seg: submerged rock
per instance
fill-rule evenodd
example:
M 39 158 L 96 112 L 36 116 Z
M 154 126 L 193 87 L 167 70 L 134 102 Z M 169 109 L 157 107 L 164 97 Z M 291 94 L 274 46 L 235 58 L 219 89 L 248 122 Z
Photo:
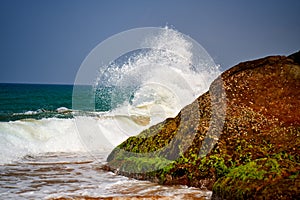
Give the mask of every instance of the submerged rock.
M 126 176 L 154 181 L 163 184 L 181 184 L 214 190 L 212 199 L 295 199 L 300 198 L 300 110 L 300 51 L 288 57 L 282 56 L 272 56 L 252 61 L 241 63 L 226 71 L 211 84 L 210 90 L 199 97 L 191 104 L 182 109 L 180 113 L 174 118 L 170 118 L 144 131 L 137 136 L 129 138 L 112 151 L 108 158 L 107 169 Z

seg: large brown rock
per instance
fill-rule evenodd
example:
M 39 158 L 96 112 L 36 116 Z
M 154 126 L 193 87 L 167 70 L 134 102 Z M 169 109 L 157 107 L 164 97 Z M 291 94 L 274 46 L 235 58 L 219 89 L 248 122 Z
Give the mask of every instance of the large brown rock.
M 209 91 L 198 98 L 191 104 L 182 109 L 178 116 L 169 119 L 144 131 L 136 137 L 131 137 L 114 149 L 108 158 L 108 164 L 105 168 L 124 175 L 140 179 L 146 179 L 158 182 L 162 184 L 183 184 L 191 186 L 213 189 L 213 199 L 241 199 L 245 198 L 260 199 L 292 199 L 300 197 L 300 156 L 300 67 L 299 63 L 300 51 L 288 57 L 282 56 L 272 56 L 252 61 L 241 63 L 226 71 L 212 83 Z

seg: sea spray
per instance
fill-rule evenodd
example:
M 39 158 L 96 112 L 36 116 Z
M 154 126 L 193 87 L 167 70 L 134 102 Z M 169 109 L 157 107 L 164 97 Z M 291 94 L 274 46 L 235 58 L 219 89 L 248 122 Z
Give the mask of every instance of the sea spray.
M 163 28 L 144 28 L 131 30 L 115 35 L 97 46 L 85 60 L 80 68 L 75 84 L 73 96 L 73 109 L 76 109 L 76 105 L 86 102 L 93 102 L 89 105 L 91 110 L 100 112 L 99 118 L 105 119 L 105 116 L 109 116 L 111 120 L 109 124 L 107 121 L 99 123 L 99 131 L 94 136 L 86 132 L 85 125 L 80 121 L 76 120 L 77 127 L 82 140 L 89 147 L 91 142 L 95 144 L 93 148 L 97 146 L 95 140 L 99 140 L 99 147 L 104 143 L 111 143 L 114 147 L 116 142 L 137 134 L 150 126 L 160 122 L 169 117 L 173 117 L 177 115 L 181 108 L 192 102 L 194 99 L 207 90 L 210 84 L 220 73 L 218 67 L 201 45 L 189 37 L 181 33 L 176 30 L 167 27 Z M 84 80 L 93 84 L 92 94 L 83 100 L 77 101 L 77 90 L 76 83 L 81 88 L 81 82 Z M 90 72 L 96 65 L 98 73 L 93 73 L 88 76 Z M 125 46 L 130 44 L 126 52 Z M 115 44 L 124 44 L 119 47 Z M 119 55 L 114 52 L 121 52 Z M 107 58 L 114 58 L 108 61 Z M 102 48 L 106 47 L 106 51 Z
M 219 74 L 218 68 L 213 62 L 209 55 L 205 52 L 201 46 L 188 37 L 172 29 L 164 28 L 166 29 L 158 29 L 156 33 L 148 34 L 142 42 L 142 46 L 146 47 L 122 55 L 112 62 L 107 65 L 101 66 L 100 73 L 97 80 L 95 89 L 109 86 L 117 91 L 112 91 L 108 101 L 118 103 L 112 103 L 110 112 L 116 115 L 121 114 L 130 116 L 134 122 L 136 118 L 143 119 L 143 122 L 149 123 L 136 123 L 143 126 L 143 132 L 138 128 L 131 131 L 117 120 L 115 124 L 118 127 L 117 134 L 130 136 L 142 133 L 136 137 L 131 137 L 114 149 L 107 159 L 111 170 L 116 170 L 123 174 L 137 174 L 157 171 L 167 166 L 182 155 L 192 144 L 194 140 L 194 134 L 184 135 L 189 130 L 195 130 L 201 124 L 201 104 L 193 100 L 204 91 L 208 91 L 208 86 Z M 210 125 L 218 120 L 221 129 L 224 121 L 223 114 L 218 103 L 219 97 L 222 93 L 223 85 L 221 79 L 213 90 L 209 90 L 209 97 L 212 101 L 211 107 L 212 113 L 212 117 L 210 121 Z M 210 143 L 212 136 L 217 142 L 219 129 L 211 128 L 214 126 L 209 126 L 209 131 L 202 146 L 209 147 L 214 145 Z M 146 149 L 155 137 L 157 140 L 154 148 Z M 172 134 L 172 136 L 165 136 L 171 140 L 160 140 L 156 138 L 167 134 Z M 144 163 L 144 161 L 151 163 L 149 166 L 137 164 Z M 101 132 L 100 130 L 99 134 L 107 135 L 113 132 Z M 188 119 L 192 120 L 193 123 L 185 123 Z M 209 148 L 205 148 L 206 153 L 211 150 Z M 147 146 L 141 148 L 141 144 Z M 125 60 L 124 63 L 118 61 Z M 226 95 L 221 95 L 222 99 Z M 213 101 L 216 96 L 217 101 Z M 116 157 L 118 161 L 113 160 Z M 161 163 L 156 165 L 152 163 Z M 109 75 L 112 71 L 113 75 Z
M 166 27 L 157 35 L 151 35 L 144 39 L 143 44 L 149 48 L 136 50 L 121 56 L 107 66 L 102 66 L 94 86 L 95 90 L 96 111 L 98 105 L 107 104 L 111 106 L 108 110 L 124 111 L 130 109 L 137 109 L 143 105 L 148 104 L 148 109 L 151 109 L 151 105 L 158 105 L 169 112 L 165 112 L 165 117 L 171 117 L 177 114 L 182 107 L 190 103 L 198 96 L 202 93 L 208 90 L 209 85 L 216 77 L 220 72 L 217 65 L 214 64 L 212 60 L 205 64 L 193 63 L 199 55 L 193 55 L 193 43 L 177 31 Z M 119 107 L 127 107 L 123 109 Z M 148 110 L 147 115 L 151 111 Z

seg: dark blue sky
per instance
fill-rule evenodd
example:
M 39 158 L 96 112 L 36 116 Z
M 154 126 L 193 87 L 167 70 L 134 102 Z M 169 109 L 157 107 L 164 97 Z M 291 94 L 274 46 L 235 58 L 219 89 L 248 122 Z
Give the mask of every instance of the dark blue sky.
M 73 83 L 77 71 L 87 54 L 99 43 L 109 37 L 119 32 L 134 28 L 147 26 L 162 27 L 168 24 L 174 27 L 181 32 L 190 36 L 201 44 L 213 58 L 217 64 L 220 64 L 223 70 L 243 61 L 274 54 L 287 55 L 300 49 L 300 0 L 253 0 L 249 1 L 233 0 L 220 1 L 214 0 L 127 0 L 21 0 L 0 0 L 0 23 L 1 27 L 0 36 L 0 65 L 1 69 L 0 82 L 43 83 Z

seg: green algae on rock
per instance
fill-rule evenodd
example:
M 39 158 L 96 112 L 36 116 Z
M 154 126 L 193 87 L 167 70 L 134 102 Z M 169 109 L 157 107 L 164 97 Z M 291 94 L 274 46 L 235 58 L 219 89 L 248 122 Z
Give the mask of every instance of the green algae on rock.
M 175 118 L 170 118 L 161 123 L 151 127 L 135 137 L 129 138 L 112 151 L 108 158 L 108 163 L 105 168 L 126 176 L 154 181 L 163 184 L 183 184 L 196 187 L 213 189 L 213 199 L 295 199 L 300 197 L 300 158 L 299 154 L 300 144 L 300 67 L 299 63 L 300 51 L 288 57 L 282 56 L 272 56 L 252 61 L 241 63 L 226 71 L 210 85 L 210 90 L 199 97 L 192 103 L 184 108 Z

